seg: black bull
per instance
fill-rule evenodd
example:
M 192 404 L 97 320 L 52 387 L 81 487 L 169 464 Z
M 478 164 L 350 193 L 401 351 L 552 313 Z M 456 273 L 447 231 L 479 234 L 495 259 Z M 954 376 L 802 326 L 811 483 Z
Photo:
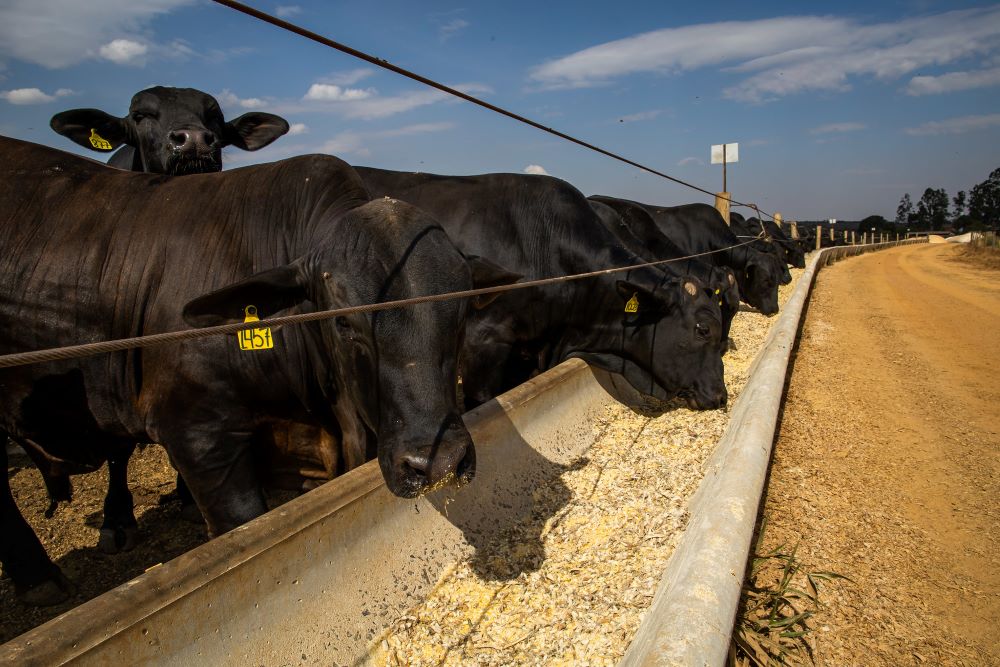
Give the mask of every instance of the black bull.
M 243 320 L 245 307 L 254 305 L 262 317 L 280 310 L 300 312 L 453 291 L 496 282 L 497 266 L 463 257 L 434 220 L 405 203 L 389 200 L 371 201 L 352 169 L 334 157 L 310 156 L 222 173 L 177 178 L 120 171 L 44 147 L 0 136 L 0 285 L 1 354 L 181 329 L 188 323 L 199 325 Z M 65 461 L 98 461 L 139 441 L 162 443 L 188 483 L 213 535 L 230 529 L 266 511 L 254 454 L 278 433 L 303 427 L 326 430 L 344 441 L 339 456 L 350 464 L 362 461 L 375 449 L 389 489 L 407 497 L 451 474 L 470 476 L 475 458 L 456 397 L 457 361 L 469 305 L 461 299 L 272 330 L 273 349 L 242 352 L 233 336 L 0 370 L 0 430 L 35 443 Z M 45 604 L 66 595 L 67 584 L 17 510 L 4 477 L 0 559 L 26 601 Z
M 654 267 L 644 267 L 627 272 L 504 294 L 489 310 L 476 313 L 471 320 L 464 358 L 463 380 L 468 404 L 475 405 L 573 356 L 611 372 L 621 374 L 636 390 L 661 400 L 682 394 L 694 408 L 717 408 L 727 403 L 721 356 L 721 317 L 717 298 L 699 280 Z M 473 176 L 443 176 L 355 167 L 373 196 L 389 195 L 414 204 L 437 218 L 461 250 L 491 259 L 531 279 L 543 278 L 644 263 L 642 258 L 626 250 L 600 222 L 585 197 L 568 183 L 551 177 L 516 174 L 489 174 Z

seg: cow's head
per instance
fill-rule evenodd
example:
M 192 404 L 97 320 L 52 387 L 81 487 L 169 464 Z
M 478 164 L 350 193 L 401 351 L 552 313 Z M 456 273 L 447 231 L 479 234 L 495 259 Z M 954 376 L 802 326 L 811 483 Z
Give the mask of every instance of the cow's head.
M 710 279 L 708 286 L 720 306 L 722 322 L 722 342 L 724 351 L 728 348 L 728 339 L 732 321 L 738 311 L 741 297 L 735 273 L 730 267 L 721 266 L 717 267 L 713 266 L 711 270 Z
M 800 244 L 793 240 L 781 241 L 781 246 L 785 251 L 787 263 L 796 268 L 801 269 L 805 269 L 805 254 L 802 249 Z
M 49 122 L 53 130 L 86 148 L 100 152 L 110 152 L 124 145 L 134 148 L 138 162 L 131 168 L 145 172 L 176 175 L 218 171 L 222 169 L 221 149 L 230 145 L 252 151 L 264 147 L 288 131 L 289 125 L 284 119 L 269 113 L 250 112 L 226 123 L 218 103 L 212 96 L 198 90 L 186 88 L 154 87 L 137 93 L 132 99 L 128 115 L 118 118 L 96 109 L 73 109 L 56 114 Z
M 637 390 L 662 401 L 678 395 L 684 397 L 693 409 L 712 409 L 725 406 L 727 398 L 722 365 L 721 314 L 717 296 L 699 280 L 688 276 L 679 279 L 660 272 L 659 277 L 651 281 L 635 278 L 615 281 L 616 298 L 597 307 L 615 309 L 604 325 L 595 329 L 599 340 L 591 340 L 572 354 L 608 371 L 621 374 Z M 595 291 L 594 304 L 599 302 Z
M 472 439 L 462 420 L 457 395 L 457 367 L 468 309 L 486 307 L 491 299 L 476 297 L 425 303 L 375 312 L 347 314 L 321 321 L 311 330 L 316 332 L 317 371 L 332 379 L 330 401 L 347 401 L 377 439 L 377 457 L 388 488 L 399 497 L 414 497 L 449 479 L 471 480 L 476 465 Z M 184 319 L 195 327 L 241 321 L 244 306 L 254 304 L 262 317 L 305 303 L 309 310 L 327 310 L 425 295 L 445 293 L 514 282 L 520 277 L 480 258 L 462 256 L 434 220 L 415 208 L 397 201 L 377 200 L 349 212 L 350 223 L 338 227 L 338 238 L 326 240 L 304 257 L 190 301 L 184 308 Z
M 770 254 L 748 251 L 748 258 L 744 268 L 737 276 L 740 293 L 744 301 L 766 315 L 772 315 L 778 313 L 778 288 L 781 281 L 782 269 L 787 270 L 787 266 Z

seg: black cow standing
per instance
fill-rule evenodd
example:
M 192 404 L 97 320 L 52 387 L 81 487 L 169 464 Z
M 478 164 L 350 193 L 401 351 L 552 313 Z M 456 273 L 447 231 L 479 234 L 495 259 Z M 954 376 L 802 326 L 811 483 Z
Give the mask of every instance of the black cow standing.
M 74 109 L 58 113 L 49 121 L 53 130 L 86 148 L 103 153 L 117 150 L 107 164 L 130 171 L 175 175 L 216 172 L 222 169 L 222 148 L 231 145 L 251 152 L 265 147 L 288 131 L 289 125 L 285 119 L 270 113 L 249 112 L 227 123 L 216 98 L 196 89 L 156 86 L 133 95 L 127 116 L 119 118 L 97 109 Z M 98 544 L 105 553 L 132 550 L 137 539 L 133 500 L 127 484 L 127 465 L 135 447 L 126 446 L 108 450 L 109 485 L 104 505 L 104 516 Z M 47 516 L 51 516 L 59 502 L 72 500 L 72 489 L 69 474 L 93 471 L 102 464 L 100 460 L 74 465 L 46 457 L 36 446 L 15 437 L 43 473 L 50 500 Z M 198 513 L 182 479 L 178 477 L 178 494 L 182 500 L 184 516 L 193 521 L 199 520 Z
M 119 118 L 96 109 L 73 109 L 56 114 L 49 122 L 53 130 L 86 148 L 105 153 L 118 149 L 109 162 L 110 166 L 133 171 L 174 175 L 215 172 L 222 169 L 222 148 L 229 145 L 253 152 L 266 146 L 287 132 L 290 126 L 283 118 L 269 113 L 250 112 L 226 123 L 218 102 L 210 95 L 196 89 L 163 87 L 158 86 L 141 91 L 133 96 L 127 116 Z
M 785 263 L 796 268 L 805 268 L 805 254 L 800 244 L 786 235 L 779 225 L 769 220 L 762 222 L 758 218 L 754 217 L 747 219 L 737 212 L 730 212 L 730 227 L 741 237 L 757 236 L 763 232 L 769 237 L 779 252 L 782 259 Z
M 649 261 L 683 257 L 689 254 L 661 233 L 646 210 L 625 200 L 593 196 L 587 199 L 602 222 L 629 250 Z M 728 267 L 708 263 L 702 258 L 692 258 L 675 265 L 702 280 L 718 299 L 722 316 L 722 339 L 725 351 L 734 345 L 729 336 L 731 325 L 740 304 L 740 295 L 735 273 Z
M 705 260 L 714 264 L 727 266 L 735 270 L 741 298 L 767 316 L 778 313 L 778 287 L 788 272 L 787 267 L 776 255 L 774 251 L 764 252 L 744 243 L 748 239 L 740 239 L 725 223 L 720 213 L 712 206 L 700 203 L 669 207 L 649 205 L 627 200 L 619 200 L 631 205 L 640 206 L 648 212 L 659 230 L 687 253 L 704 253 L 710 251 L 718 251 L 704 256 Z M 614 198 L 600 197 L 603 202 Z M 756 242 L 765 246 L 770 245 L 760 241 Z
M 680 394 L 693 408 L 712 409 L 725 406 L 727 398 L 721 355 L 721 316 L 717 297 L 697 278 L 652 267 L 643 267 L 624 273 L 561 283 L 504 294 L 491 309 L 473 315 L 463 354 L 463 383 L 468 407 L 474 406 L 573 356 L 623 377 L 639 392 L 664 401 Z M 533 280 L 645 263 L 643 259 L 624 248 L 599 220 L 585 197 L 569 183 L 552 177 L 520 174 L 489 174 L 470 176 L 447 176 L 355 167 L 372 196 L 392 195 L 433 214 L 463 252 L 484 256 Z
M 406 203 L 387 199 L 372 201 L 352 168 L 330 156 L 308 156 L 226 172 L 176 178 L 124 172 L 39 145 L 0 138 L 0 227 L 0 328 L 0 354 L 243 320 L 250 305 L 263 317 L 279 312 L 304 312 L 455 291 L 508 282 L 514 277 L 487 261 L 462 256 L 435 220 Z M 159 441 L 187 482 L 213 536 L 266 512 L 255 453 L 291 425 L 321 428 L 341 436 L 344 457 L 362 458 L 375 450 L 389 490 L 407 498 L 448 477 L 471 477 L 475 456 L 457 398 L 457 360 L 468 312 L 486 304 L 453 300 L 271 329 L 272 348 L 245 352 L 231 335 L 0 370 L 6 400 L 0 405 L 0 429 L 39 446 L 51 456 L 71 462 L 101 459 L 110 448 Z M 49 605 L 65 598 L 71 588 L 16 508 L 6 476 L 0 488 L 0 560 L 25 602 Z

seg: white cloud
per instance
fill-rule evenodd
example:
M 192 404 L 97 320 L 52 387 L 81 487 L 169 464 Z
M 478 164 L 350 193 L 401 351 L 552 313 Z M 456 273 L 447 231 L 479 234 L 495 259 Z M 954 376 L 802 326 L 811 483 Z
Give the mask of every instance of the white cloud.
M 651 110 L 623 116 L 619 118 L 619 122 L 626 123 L 642 121 L 655 119 L 657 117 L 662 113 L 662 110 Z
M 545 168 L 539 165 L 535 164 L 528 164 L 522 171 L 527 174 L 540 175 L 549 175 Z
M 265 101 L 259 98 L 248 98 L 240 101 L 240 106 L 250 109 L 260 108 L 266 105 Z
M 66 88 L 60 88 L 51 95 L 45 93 L 38 88 L 32 87 L 0 92 L 0 98 L 7 100 L 10 104 L 23 105 L 41 104 L 53 101 L 60 97 L 75 94 L 73 90 Z
M 640 73 L 672 74 L 714 66 L 728 73 L 749 75 L 723 91 L 725 98 L 754 103 L 770 101 L 782 96 L 811 91 L 835 92 L 849 90 L 855 77 L 870 77 L 885 81 L 900 78 L 923 67 L 944 66 L 967 58 L 988 59 L 1000 48 L 1000 5 L 921 16 L 890 23 L 864 24 L 853 20 L 834 17 L 782 17 L 753 21 L 712 23 L 653 31 L 594 46 L 533 68 L 529 79 L 543 89 L 574 88 L 604 85 L 620 77 Z
M 284 6 L 280 5 L 275 8 L 276 15 L 281 18 L 289 18 L 298 15 L 302 13 L 302 7 L 295 5 Z
M 924 136 L 950 134 L 959 134 L 1000 126 L 1000 114 L 989 114 L 985 115 L 972 115 L 937 121 L 928 122 L 916 127 L 908 128 L 904 130 L 907 134 L 915 136 Z
M 1000 67 L 973 71 L 959 71 L 947 73 L 939 76 L 918 76 L 911 79 L 906 89 L 907 94 L 915 96 L 946 93 L 1000 85 Z
M 454 124 L 446 122 L 430 123 L 416 124 L 393 129 L 371 132 L 362 132 L 348 131 L 342 132 L 320 146 L 319 151 L 336 155 L 354 154 L 363 157 L 369 156 L 372 152 L 366 145 L 369 141 L 396 137 L 439 132 L 451 129 Z
M 457 101 L 454 97 L 438 90 L 428 89 L 417 89 L 390 96 L 380 96 L 376 90 L 371 88 L 363 90 L 342 88 L 331 84 L 313 84 L 300 103 L 292 103 L 276 105 L 271 109 L 275 113 L 332 112 L 348 119 L 356 119 L 369 120 L 383 118 L 435 103 Z M 476 84 L 460 84 L 453 87 L 468 94 L 479 94 L 493 91 L 488 87 Z
M 548 88 L 587 87 L 607 83 L 613 78 L 639 72 L 674 72 L 771 54 L 777 44 L 792 39 L 805 45 L 835 33 L 841 28 L 838 21 L 825 18 L 802 17 L 769 19 L 760 21 L 704 24 L 653 31 L 591 47 L 534 68 L 529 78 Z
M 809 130 L 809 134 L 817 135 L 835 133 L 843 133 L 864 130 L 867 126 L 861 123 L 853 122 L 843 122 L 841 123 L 832 123 L 816 127 Z
M 468 27 L 470 24 L 466 21 L 462 19 L 454 19 L 441 26 L 439 30 L 442 41 L 446 40 Z
M 697 165 L 702 166 L 705 164 L 704 161 L 696 157 L 686 157 L 677 162 L 677 166 L 681 167 L 691 165 Z
M 103 58 L 120 65 L 132 65 L 141 66 L 145 64 L 145 56 L 149 49 L 147 45 L 128 39 L 116 39 L 101 46 L 98 50 L 99 55 Z
M 351 86 L 366 78 L 373 76 L 377 72 L 373 69 L 369 68 L 357 68 L 352 70 L 335 73 L 320 79 L 319 82 L 332 84 L 340 86 Z
M 99 48 L 114 40 L 140 32 L 155 18 L 184 5 L 193 4 L 196 0 L 89 0 L 85 2 L 77 0 L 5 0 L 0 5 L 0 55 L 52 68 L 59 68 L 77 64 L 84 57 L 97 57 Z
M 376 91 L 373 89 L 359 89 L 343 88 L 337 85 L 322 83 L 314 83 L 309 89 L 303 98 L 304 100 L 323 101 L 345 101 L 365 99 L 372 96 Z
M 272 103 L 269 99 L 255 98 L 256 97 L 246 98 L 241 98 L 228 89 L 224 89 L 223 91 L 215 96 L 217 100 L 224 110 L 228 108 L 238 107 L 244 109 L 259 109 L 267 106 Z
M 287 134 L 291 136 L 303 134 L 308 133 L 309 129 L 307 125 L 303 123 L 292 123 L 289 127 L 288 133 Z

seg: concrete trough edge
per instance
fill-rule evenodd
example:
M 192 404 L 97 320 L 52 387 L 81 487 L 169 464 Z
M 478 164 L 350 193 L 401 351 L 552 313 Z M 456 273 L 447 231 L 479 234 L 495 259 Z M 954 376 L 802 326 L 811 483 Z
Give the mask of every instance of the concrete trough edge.
M 805 306 L 818 270 L 840 259 L 900 245 L 927 242 L 916 240 L 828 248 L 812 254 L 805 271 L 753 363 L 747 385 L 732 408 L 729 423 L 705 469 L 705 475 L 689 505 L 690 518 L 687 529 L 666 566 L 649 612 L 644 618 L 619 667 L 683 665 L 723 666 L 726 660 L 773 445 L 790 356 L 795 344 Z

